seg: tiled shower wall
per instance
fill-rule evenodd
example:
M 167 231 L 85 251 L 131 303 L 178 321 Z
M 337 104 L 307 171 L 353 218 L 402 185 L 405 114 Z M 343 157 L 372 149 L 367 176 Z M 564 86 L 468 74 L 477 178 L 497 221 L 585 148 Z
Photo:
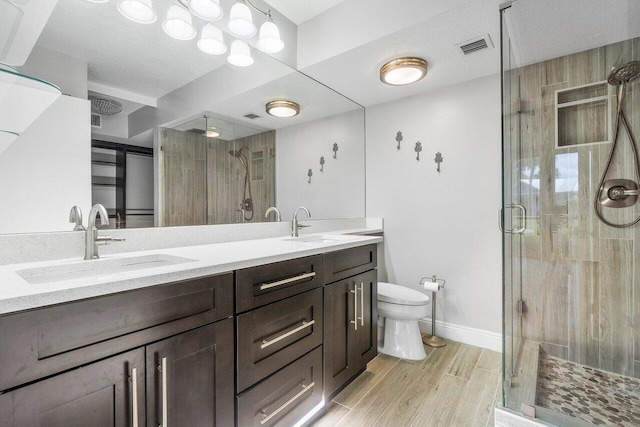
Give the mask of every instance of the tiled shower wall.
M 275 205 L 275 131 L 269 131 L 259 134 L 229 141 L 215 138 L 206 138 L 202 135 L 194 133 L 165 128 L 160 128 L 159 133 L 159 145 L 161 149 L 160 183 L 161 205 L 160 226 L 171 226 L 227 224 L 240 222 L 238 209 L 243 199 L 245 170 L 239 159 L 230 155 L 229 150 L 237 150 L 244 146 L 249 148 L 248 156 L 254 212 L 252 220 L 247 222 L 266 222 L 264 215 L 267 208 Z
M 611 67 L 633 60 L 640 60 L 640 39 L 634 39 L 515 69 L 520 93 L 511 124 L 520 160 L 511 165 L 515 183 L 514 194 L 520 194 L 520 202 L 527 207 L 527 233 L 522 236 L 522 296 L 526 307 L 522 321 L 522 335 L 526 339 L 540 342 L 547 353 L 578 363 L 625 375 L 640 377 L 640 272 L 637 264 L 640 259 L 640 224 L 630 228 L 617 229 L 601 223 L 594 213 L 593 200 L 611 148 L 612 129 L 617 105 L 614 87 L 606 85 L 611 105 L 610 113 L 601 105 L 577 107 L 574 117 L 558 126 L 578 144 L 556 149 L 556 124 L 555 97 L 556 91 L 604 81 Z M 627 137 L 623 134 L 609 178 L 634 178 L 632 155 Z M 625 105 L 627 118 L 636 139 L 640 137 L 640 83 L 629 85 Z M 640 211 L 639 203 L 632 207 L 621 209 L 604 208 L 606 218 L 617 223 L 631 221 Z M 610 141 L 599 144 L 583 144 L 590 136 L 608 132 Z

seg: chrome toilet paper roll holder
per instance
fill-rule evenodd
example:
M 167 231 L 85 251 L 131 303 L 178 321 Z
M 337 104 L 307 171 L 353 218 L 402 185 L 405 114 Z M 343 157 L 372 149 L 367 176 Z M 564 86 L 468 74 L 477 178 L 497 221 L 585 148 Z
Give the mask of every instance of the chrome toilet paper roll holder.
M 446 346 L 446 342 L 443 338 L 436 336 L 436 291 L 431 291 L 432 297 L 432 334 L 427 336 L 423 337 L 423 343 L 431 347 L 437 348 Z M 423 287 L 425 283 L 438 283 L 438 290 L 443 289 L 447 281 L 444 279 L 438 279 L 436 275 L 429 277 L 424 277 L 420 280 L 419 284 Z

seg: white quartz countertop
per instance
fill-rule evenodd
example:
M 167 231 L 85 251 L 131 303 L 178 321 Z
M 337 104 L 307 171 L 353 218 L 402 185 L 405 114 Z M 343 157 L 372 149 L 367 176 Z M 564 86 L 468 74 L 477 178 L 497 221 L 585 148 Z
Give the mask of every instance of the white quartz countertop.
M 239 269 L 381 242 L 383 237 L 354 235 L 359 232 L 372 232 L 372 230 L 346 230 L 318 235 L 305 235 L 297 239 L 282 237 L 133 252 L 103 256 L 99 259 L 87 261 L 78 258 L 6 265 L 0 267 L 0 315 L 56 304 L 132 290 L 165 283 L 228 272 Z

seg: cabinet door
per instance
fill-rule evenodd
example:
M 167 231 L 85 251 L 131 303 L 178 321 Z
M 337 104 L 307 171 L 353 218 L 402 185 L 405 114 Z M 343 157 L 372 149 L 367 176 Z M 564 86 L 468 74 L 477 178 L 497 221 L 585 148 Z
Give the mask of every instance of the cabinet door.
M 143 349 L 137 349 L 28 385 L 0 395 L 0 424 L 18 427 L 109 427 L 142 426 L 145 418 L 145 396 L 144 381 L 145 361 Z M 131 377 L 132 371 L 136 373 L 135 380 Z M 132 422 L 135 416 L 138 423 Z
M 325 326 L 324 351 L 324 377 L 325 397 L 329 398 L 355 375 L 353 347 L 350 343 L 355 339 L 355 326 L 353 322 L 355 318 L 355 281 L 347 279 L 324 287 L 324 322 Z
M 353 279 L 357 288 L 357 302 L 358 328 L 355 332 L 354 347 L 354 363 L 356 371 L 364 368 L 377 354 L 377 270 L 373 270 L 356 276 Z
M 229 318 L 173 337 L 147 346 L 147 426 L 151 427 L 212 426 L 234 426 L 234 359 L 233 320 Z

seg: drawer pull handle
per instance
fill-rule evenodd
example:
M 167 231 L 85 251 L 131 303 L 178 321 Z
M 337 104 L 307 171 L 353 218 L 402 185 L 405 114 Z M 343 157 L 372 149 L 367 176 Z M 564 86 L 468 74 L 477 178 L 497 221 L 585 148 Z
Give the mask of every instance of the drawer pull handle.
M 263 340 L 260 349 L 264 349 L 298 332 L 315 324 L 315 320 L 308 321 L 310 322 L 303 321 L 301 325 L 271 340 Z
M 309 272 L 311 273 L 306 273 L 296 276 L 274 282 L 266 283 L 260 285 L 260 291 L 269 289 L 287 284 L 297 281 L 313 277 L 316 275 L 316 272 Z
M 361 326 L 365 327 L 364 326 L 364 284 L 365 283 L 361 282 L 360 287 L 360 302 L 361 306 L 360 315 Z
M 132 388 L 132 412 L 133 418 L 132 423 L 132 427 L 139 427 L 138 420 L 138 405 L 137 382 L 137 368 L 132 368 L 131 374 Z
M 162 381 L 162 427 L 168 427 L 168 398 L 167 393 L 168 395 L 167 384 L 167 358 L 163 357 L 161 361 Z
M 302 385 L 303 389 L 267 416 L 260 421 L 260 424 L 263 425 L 265 424 L 279 413 L 285 409 L 309 390 L 315 386 L 315 382 L 312 382 L 307 386 Z
M 354 282 L 354 290 L 349 292 L 354 293 L 354 319 L 350 323 L 354 324 L 354 330 L 357 331 L 358 329 L 358 318 L 359 320 L 358 313 L 358 287 Z

